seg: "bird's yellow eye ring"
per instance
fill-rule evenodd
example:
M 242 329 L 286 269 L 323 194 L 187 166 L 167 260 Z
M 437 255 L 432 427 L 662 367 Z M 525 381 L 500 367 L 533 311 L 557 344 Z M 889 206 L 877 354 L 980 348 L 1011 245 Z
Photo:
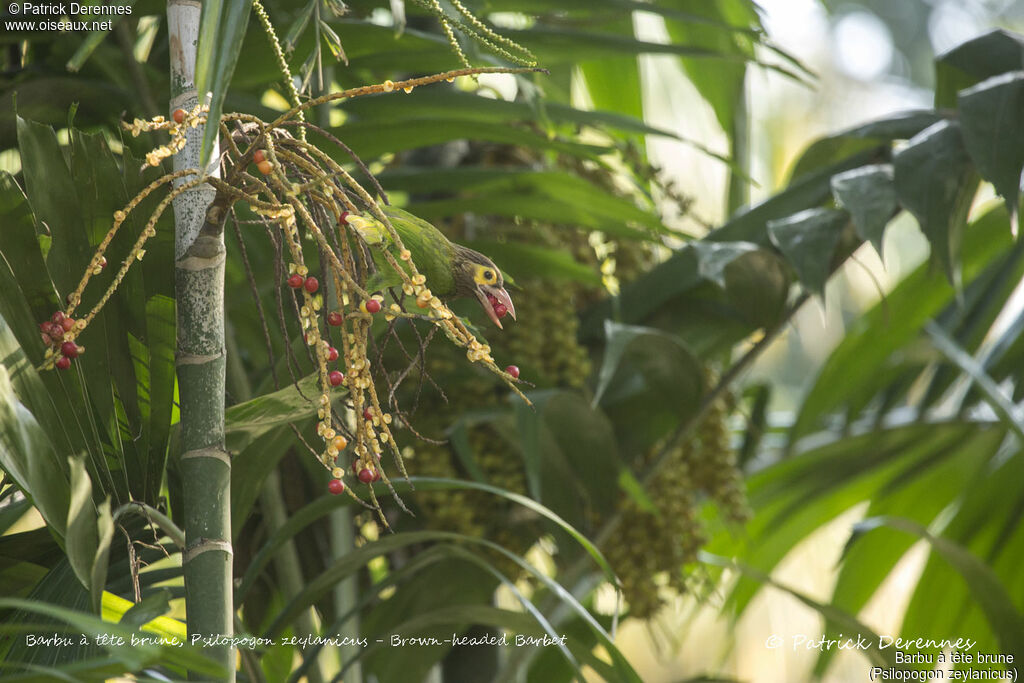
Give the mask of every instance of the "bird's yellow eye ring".
M 499 276 L 495 268 L 483 265 L 475 265 L 473 275 L 474 282 L 478 285 L 493 285 L 497 284 L 499 280 Z

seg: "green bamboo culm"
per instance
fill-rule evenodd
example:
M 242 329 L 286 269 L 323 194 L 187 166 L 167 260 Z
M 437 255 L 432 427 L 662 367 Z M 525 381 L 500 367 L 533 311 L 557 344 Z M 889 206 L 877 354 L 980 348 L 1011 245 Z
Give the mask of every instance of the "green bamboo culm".
M 204 651 L 224 666 L 226 675 L 218 680 L 235 681 L 235 651 L 227 642 L 233 634 L 232 554 L 230 514 L 230 460 L 225 448 L 225 393 L 224 272 L 225 250 L 222 230 L 210 230 L 207 214 L 216 192 L 208 183 L 183 193 L 174 200 L 175 232 L 175 267 L 177 314 L 177 367 L 180 413 L 180 470 L 182 481 L 186 544 L 183 560 L 188 636 L 217 636 L 216 644 L 204 646 Z M 169 114 L 180 108 L 190 112 L 199 101 L 194 85 L 196 54 L 202 6 L 193 0 L 167 0 L 171 86 Z M 173 159 L 175 170 L 199 167 L 203 125 L 190 130 L 187 145 Z M 209 158 L 216 160 L 219 156 L 216 145 Z M 215 162 L 207 172 L 217 174 Z

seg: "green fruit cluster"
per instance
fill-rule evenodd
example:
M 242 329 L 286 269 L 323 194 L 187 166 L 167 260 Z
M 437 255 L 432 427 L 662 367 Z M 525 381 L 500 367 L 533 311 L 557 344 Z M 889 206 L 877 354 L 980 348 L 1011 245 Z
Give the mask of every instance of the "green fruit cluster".
M 688 463 L 688 448 L 684 446 L 673 450 L 663 472 L 647 489 L 647 496 L 657 511 L 645 509 L 631 499 L 623 499 L 620 504 L 622 516 L 618 531 L 602 550 L 621 582 L 630 615 L 639 618 L 650 618 L 663 606 L 667 595 L 685 592 L 685 567 L 696 561 L 697 553 L 707 540 L 698 517 L 699 501 Z
M 586 349 L 578 343 L 573 288 L 539 279 L 522 282 L 515 295 L 518 321 L 505 326 L 505 330 L 489 338 L 495 358 L 514 363 L 522 369 L 524 379 L 539 387 L 581 388 L 590 373 L 590 360 Z M 536 538 L 537 530 L 528 522 L 509 524 L 513 504 L 497 501 L 493 495 L 472 491 L 421 492 L 416 497 L 429 526 L 488 538 L 519 554 L 525 553 Z M 517 493 L 526 493 L 525 475 L 521 457 L 515 446 L 490 423 L 485 422 L 468 427 L 468 441 L 474 461 L 488 484 Z M 422 429 L 427 422 L 443 432 L 455 416 L 501 407 L 507 400 L 486 382 L 464 381 L 458 384 L 458 394 L 449 395 L 449 404 L 418 416 L 417 427 Z M 450 444 L 437 445 L 420 442 L 415 446 L 414 467 L 417 475 L 449 477 L 460 471 L 461 463 Z M 447 366 L 443 360 L 430 362 L 429 371 L 438 378 Z M 520 570 L 510 562 L 502 562 L 500 568 L 515 575 Z
M 671 596 L 686 593 L 689 577 L 685 567 L 696 562 L 698 552 L 706 541 L 706 532 L 699 519 L 700 508 L 708 499 L 717 504 L 727 519 L 741 524 L 749 518 L 742 477 L 730 445 L 727 422 L 731 401 L 724 399 L 715 403 L 687 441 L 672 448 L 657 475 L 645 490 L 654 511 L 626 497 L 619 506 L 622 516 L 618 533 L 602 549 L 621 581 L 631 617 L 646 618 L 653 616 Z M 655 447 L 644 459 L 648 460 L 662 448 Z M 651 463 L 641 462 L 640 470 Z
M 690 458 L 688 462 L 695 486 L 706 493 L 718 506 L 726 519 L 741 525 L 750 519 L 751 513 L 746 499 L 743 475 L 737 464 L 736 453 L 730 444 L 730 435 L 727 423 L 728 416 L 731 411 L 731 400 L 725 399 L 712 405 L 706 418 L 697 428 L 695 434 L 699 447 L 690 449 Z

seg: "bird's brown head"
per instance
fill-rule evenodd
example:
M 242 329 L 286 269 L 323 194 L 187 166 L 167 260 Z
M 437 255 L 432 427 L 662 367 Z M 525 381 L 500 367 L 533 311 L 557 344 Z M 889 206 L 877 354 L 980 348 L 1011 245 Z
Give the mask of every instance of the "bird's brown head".
M 500 319 L 506 311 L 515 321 L 516 316 L 513 304 L 504 287 L 504 279 L 501 272 L 490 259 L 476 251 L 459 245 L 455 245 L 454 264 L 455 296 L 476 297 L 491 321 L 501 330 L 502 326 Z

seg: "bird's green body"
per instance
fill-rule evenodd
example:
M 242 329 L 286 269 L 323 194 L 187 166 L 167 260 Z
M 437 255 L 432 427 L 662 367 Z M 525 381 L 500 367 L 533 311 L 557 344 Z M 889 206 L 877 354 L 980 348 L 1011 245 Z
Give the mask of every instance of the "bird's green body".
M 426 286 L 433 295 L 441 299 L 460 297 L 476 297 L 491 320 L 501 329 L 500 318 L 507 314 L 515 320 L 515 311 L 511 300 L 503 286 L 504 278 L 497 266 L 483 254 L 450 241 L 435 227 L 428 222 L 401 209 L 385 206 L 383 209 L 420 274 L 424 276 Z M 371 216 L 349 216 L 346 221 L 370 247 L 376 271 L 367 281 L 366 290 L 373 292 L 400 286 L 403 280 L 385 256 L 389 253 L 401 267 L 408 268 L 407 261 L 401 259 L 401 251 L 390 233 L 382 223 Z
M 420 273 L 426 278 L 426 284 L 434 294 L 441 298 L 455 296 L 456 288 L 453 267 L 456 257 L 454 245 L 435 227 L 428 222 L 399 208 L 384 206 L 383 211 L 387 215 Z M 401 285 L 401 279 L 379 250 L 373 248 L 372 252 L 377 272 L 367 284 L 369 290 L 374 291 Z M 364 228 L 359 231 L 368 243 L 383 242 L 391 255 L 401 264 L 399 251 L 385 227 L 373 220 L 374 225 L 368 230 L 379 231 L 379 236 L 370 233 Z

